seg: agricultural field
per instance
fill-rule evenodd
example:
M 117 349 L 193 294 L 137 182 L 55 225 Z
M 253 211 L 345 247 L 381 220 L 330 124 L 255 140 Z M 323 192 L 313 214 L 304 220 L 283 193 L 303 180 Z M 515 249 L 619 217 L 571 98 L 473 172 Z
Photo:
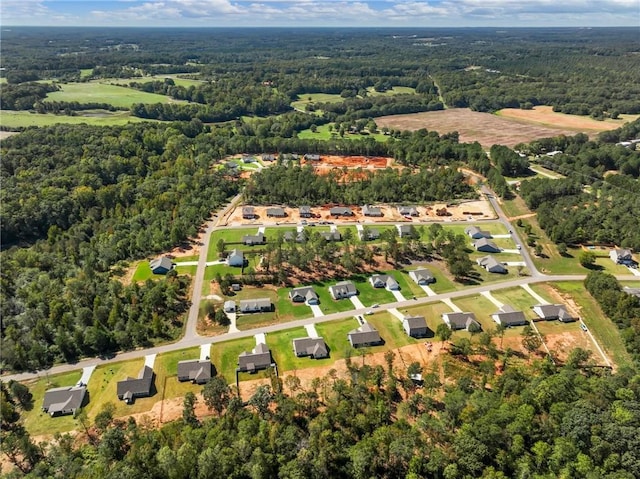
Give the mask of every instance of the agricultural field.
M 60 101 L 86 103 L 105 103 L 113 105 L 115 107 L 129 107 L 136 103 L 171 103 L 180 102 L 163 95 L 155 94 L 144 92 L 126 87 L 95 82 L 88 82 L 84 83 L 68 83 L 60 84 L 61 90 L 47 94 L 45 101 Z
M 87 110 L 79 113 L 75 116 L 33 113 L 26 111 L 21 111 L 3 110 L 0 116 L 0 125 L 9 128 L 24 128 L 32 126 L 43 127 L 59 124 L 85 124 L 97 126 L 114 126 L 147 121 L 156 121 L 138 118 L 130 115 L 129 111 L 120 111 L 112 112 L 104 110 Z
M 408 130 L 413 131 L 424 128 L 430 131 L 437 131 L 440 135 L 455 131 L 459 132 L 460 142 L 471 142 L 478 141 L 483 147 L 488 148 L 495 144 L 500 144 L 512 147 L 519 143 L 528 142 L 538 139 L 557 136 L 562 134 L 571 135 L 576 133 L 576 129 L 560 126 L 535 125 L 530 122 L 507 117 L 472 111 L 466 108 L 454 108 L 445 110 L 402 115 L 393 115 L 374 118 L 379 128 L 386 127 L 390 129 Z

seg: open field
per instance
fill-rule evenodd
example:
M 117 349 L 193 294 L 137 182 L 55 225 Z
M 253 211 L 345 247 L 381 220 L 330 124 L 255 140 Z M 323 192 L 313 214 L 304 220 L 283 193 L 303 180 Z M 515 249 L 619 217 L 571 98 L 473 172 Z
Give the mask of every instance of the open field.
M 381 337 L 384 341 L 384 348 L 387 350 L 394 350 L 404 346 L 421 342 L 422 341 L 408 336 L 402 327 L 402 322 L 395 316 L 390 313 L 385 311 L 371 315 L 366 317 L 366 321 L 374 326 L 379 332 Z
M 571 115 L 558 112 L 554 112 L 552 106 L 537 106 L 530 110 L 510 108 L 499 110 L 496 115 L 506 118 L 542 125 L 554 128 L 565 128 L 574 130 L 575 132 L 598 133 L 603 131 L 612 130 L 621 127 L 624 123 L 636 120 L 640 115 L 620 115 L 620 118 L 616 120 L 610 119 L 600 120 L 596 120 L 588 116 Z
M 100 110 L 79 112 L 77 116 L 31 113 L 27 111 L 21 111 L 3 110 L 0 116 L 0 125 L 11 128 L 20 128 L 32 126 L 42 127 L 57 124 L 85 124 L 97 126 L 107 126 L 122 125 L 133 122 L 154 121 L 131 116 L 128 111 L 121 111 L 111 112 L 104 110 Z
M 384 92 L 378 92 L 372 87 L 367 87 L 367 96 L 392 96 L 400 94 L 415 94 L 415 88 L 399 86 L 395 86 L 390 89 Z
M 327 323 L 323 323 L 316 325 L 316 330 L 321 338 L 322 336 L 330 349 L 330 356 L 333 360 L 345 358 L 350 351 L 354 351 L 347 339 L 347 334 L 352 330 L 358 328 L 358 323 L 355 317 L 338 321 L 334 321 Z
M 523 311 L 526 318 L 531 320 L 537 318 L 537 315 L 533 312 L 532 307 L 539 303 L 538 301 L 525 290 L 519 287 L 512 288 L 504 289 L 492 292 L 492 296 L 499 301 L 512 307 L 517 310 Z M 496 311 L 499 308 L 495 308 Z
M 345 100 L 338 94 L 314 93 L 309 93 L 307 94 L 299 95 L 297 100 L 292 102 L 291 105 L 294 109 L 304 110 L 308 104 L 325 103 L 339 103 Z
M 572 135 L 583 130 L 578 130 L 560 125 L 556 126 L 537 125 L 527 121 L 495 115 L 488 113 L 475 112 L 465 108 L 456 108 L 447 110 L 401 115 L 393 115 L 374 118 L 379 128 L 386 127 L 391 129 L 408 130 L 414 131 L 423 128 L 443 134 L 455 131 L 459 132 L 461 142 L 471 142 L 478 141 L 483 147 L 488 148 L 494 144 L 500 144 L 512 147 L 519 143 L 531 141 L 537 139 L 557 136 L 561 134 Z M 596 131 L 584 131 L 593 133 Z
M 332 122 L 331 124 L 327 124 L 318 126 L 316 132 L 311 131 L 311 129 L 306 129 L 299 132 L 297 137 L 300 139 L 306 139 L 329 140 L 333 138 L 340 138 L 339 131 L 334 128 L 330 129 L 330 125 L 333 126 Z M 345 132 L 343 139 L 356 140 L 367 138 L 372 138 L 380 142 L 384 142 L 388 140 L 389 136 L 379 133 L 363 134 L 357 133 L 353 134 Z
M 206 82 L 201 80 L 182 78 L 179 77 L 180 74 L 158 74 L 158 75 L 128 78 L 106 78 L 95 80 L 95 82 L 105 84 L 114 84 L 128 87 L 130 83 L 134 82 L 143 84 L 154 81 L 163 81 L 169 77 L 177 86 L 182 86 L 187 88 L 190 86 L 199 86 Z
M 174 103 L 179 102 L 163 95 L 144 92 L 126 87 L 95 82 L 88 82 L 84 83 L 68 83 L 60 84 L 61 90 L 47 94 L 45 101 L 64 101 L 71 102 L 76 101 L 80 103 L 107 103 L 117 107 L 129 107 L 135 103 Z

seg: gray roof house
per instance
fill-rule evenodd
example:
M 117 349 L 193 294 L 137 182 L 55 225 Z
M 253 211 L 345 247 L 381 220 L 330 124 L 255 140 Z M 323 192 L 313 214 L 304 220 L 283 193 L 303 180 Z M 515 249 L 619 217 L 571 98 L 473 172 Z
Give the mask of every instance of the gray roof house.
M 255 212 L 255 208 L 252 206 L 244 206 L 242 209 L 242 215 L 243 219 L 253 219 L 257 218 L 257 216 Z
M 241 299 L 239 309 L 241 313 L 267 312 L 272 311 L 272 304 L 270 298 L 260 298 L 256 299 L 252 299 L 242 300 Z
M 236 305 L 235 301 L 229 300 L 224 302 L 223 309 L 226 312 L 231 313 L 235 313 L 236 311 Z
M 480 330 L 481 328 L 480 323 L 476 319 L 474 313 L 468 312 L 450 312 L 442 315 L 443 320 L 448 327 L 453 330 L 457 330 L 464 329 L 468 331 L 472 329 Z
M 320 155 L 318 154 L 305 154 L 304 157 L 305 160 L 310 161 L 319 161 L 320 159 Z
M 241 159 L 242 162 L 245 163 L 251 163 L 256 162 L 256 158 L 250 155 L 243 155 Z
M 365 323 L 357 329 L 348 332 L 348 339 L 352 347 L 358 347 L 379 345 L 383 343 L 378 331 L 370 323 Z
M 515 326 L 526 325 L 528 321 L 522 311 L 517 311 L 510 306 L 505 304 L 496 313 L 492 314 L 492 319 L 499 325 L 507 327 Z
M 150 261 L 149 264 L 151 270 L 153 274 L 166 274 L 174 268 L 175 264 L 169 258 L 165 257 L 161 257 Z
M 330 209 L 330 215 L 335 216 L 353 216 L 354 214 L 352 210 L 350 208 L 346 207 L 333 207 L 331 208 Z
M 412 317 L 405 317 L 402 322 L 402 325 L 404 330 L 408 336 L 416 338 L 423 338 L 428 336 L 432 336 L 426 322 L 424 316 L 416 316 Z
M 46 390 L 43 402 L 42 410 L 52 416 L 57 416 L 71 414 L 75 414 L 83 405 L 86 397 L 87 389 L 85 385 L 75 386 L 62 387 Z
M 312 211 L 310 206 L 305 206 L 300 206 L 299 209 L 299 216 L 305 218 L 311 217 L 312 215 Z
M 259 370 L 267 368 L 273 364 L 270 351 L 266 344 L 262 343 L 258 343 L 250 353 L 245 351 L 240 354 L 238 360 L 238 371 L 243 372 L 248 372 L 253 373 Z
M 382 217 L 383 215 L 381 208 L 368 205 L 364 205 L 362 208 L 362 212 L 364 216 L 377 217 Z
M 424 268 L 419 268 L 409 272 L 409 276 L 419 285 L 427 285 L 436 281 L 436 280 L 432 274 L 428 269 Z
M 286 212 L 285 211 L 282 207 L 270 207 L 266 209 L 266 213 L 267 217 L 273 217 L 282 218 L 287 216 Z
M 494 243 L 485 238 L 481 238 L 474 243 L 474 248 L 478 251 L 490 253 L 498 253 L 502 250 Z
M 293 339 L 293 350 L 297 357 L 303 357 L 308 356 L 314 359 L 321 359 L 329 357 L 329 352 L 326 344 L 323 338 L 319 337 L 320 338 L 303 337 L 305 338 L 299 338 Z
M 343 281 L 337 283 L 333 285 L 328 288 L 331 295 L 335 300 L 346 298 L 357 295 L 358 293 L 357 289 L 354 283 L 350 281 Z
M 410 225 L 396 225 L 400 238 L 405 237 L 412 236 L 414 233 L 414 228 Z
M 558 320 L 562 322 L 572 322 L 577 320 L 577 318 L 572 317 L 570 313 L 566 309 L 565 305 L 559 304 L 539 304 L 532 307 L 533 311 L 537 314 L 540 319 L 549 320 Z
M 414 217 L 419 216 L 419 212 L 415 206 L 399 206 L 398 209 L 399 214 L 403 215 L 404 216 L 410 216 Z
M 177 377 L 180 382 L 189 381 L 195 384 L 205 384 L 212 376 L 212 365 L 210 360 L 187 360 L 178 362 Z
M 373 274 L 369 279 L 369 281 L 374 288 L 385 288 L 389 290 L 399 290 L 400 287 L 396 280 L 392 276 L 384 274 Z
M 612 249 L 609 254 L 610 257 L 614 263 L 629 266 L 638 265 L 633 259 L 632 252 L 628 249 Z
M 337 242 L 341 240 L 341 235 L 339 231 L 323 231 L 319 234 L 328 242 Z
M 276 159 L 275 155 L 271 154 L 263 154 L 262 153 L 261 158 L 263 161 L 275 161 Z
M 491 255 L 487 255 L 476 260 L 477 264 L 482 267 L 487 271 L 493 273 L 497 273 L 504 274 L 508 272 L 507 268 L 503 264 L 498 261 Z
M 367 241 L 379 239 L 380 235 L 380 231 L 378 229 L 374 228 L 370 228 L 364 227 L 364 228 L 357 231 L 359 239 L 362 241 Z
M 128 378 L 117 383 L 117 395 L 119 399 L 124 400 L 126 404 L 132 404 L 136 397 L 146 397 L 150 395 L 154 376 L 154 372 L 152 368 L 145 365 L 141 370 L 137 378 L 128 377 Z
M 266 239 L 265 235 L 261 233 L 258 233 L 254 235 L 244 235 L 242 238 L 242 242 L 246 245 L 262 245 L 266 243 Z
M 319 298 L 311 286 L 306 287 L 300 287 L 292 289 L 289 293 L 290 299 L 294 302 L 304 302 L 309 305 L 319 305 Z
M 291 231 L 286 231 L 283 236 L 283 240 L 286 242 L 292 242 L 294 241 L 298 243 L 304 243 L 306 240 L 305 232 L 301 231 L 295 233 Z
M 466 234 L 473 239 L 489 238 L 493 238 L 490 232 L 482 230 L 479 228 L 475 226 L 470 226 L 465 229 L 465 234 Z
M 245 262 L 244 255 L 243 251 L 237 249 L 233 249 L 228 255 L 226 261 L 228 266 L 243 267 Z

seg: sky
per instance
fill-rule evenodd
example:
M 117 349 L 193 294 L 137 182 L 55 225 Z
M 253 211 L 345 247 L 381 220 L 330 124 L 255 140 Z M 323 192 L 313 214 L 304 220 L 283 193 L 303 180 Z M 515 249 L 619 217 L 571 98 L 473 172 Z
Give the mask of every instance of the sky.
M 155 27 L 404 27 L 474 27 L 629 26 L 638 27 L 640 37 L 640 0 L 107 0 L 0 0 L 0 22 L 2 26 L 14 25 L 55 26 L 132 26 Z

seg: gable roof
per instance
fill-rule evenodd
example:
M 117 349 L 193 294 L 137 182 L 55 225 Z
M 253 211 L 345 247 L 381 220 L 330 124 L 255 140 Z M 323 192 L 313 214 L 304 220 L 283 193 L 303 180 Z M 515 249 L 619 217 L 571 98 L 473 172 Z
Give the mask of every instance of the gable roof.
M 476 260 L 477 264 L 484 268 L 490 272 L 506 272 L 507 268 L 503 264 L 498 261 L 491 255 L 487 255 Z
M 159 258 L 154 259 L 149 262 L 150 269 L 153 271 L 158 268 L 165 269 L 168 271 L 173 268 L 174 264 L 168 257 L 164 256 Z
M 183 378 L 197 382 L 207 382 L 212 376 L 212 363 L 208 360 L 188 360 L 178 362 L 177 375 L 179 379 Z
M 491 252 L 499 252 L 500 250 L 496 244 L 486 238 L 480 238 L 474 243 L 474 247 L 479 251 L 481 247 L 482 248 L 486 251 L 487 251 L 491 250 Z
M 254 371 L 258 369 L 263 369 L 268 367 L 272 364 L 272 360 L 270 351 L 266 344 L 262 343 L 258 343 L 252 351 L 250 352 L 243 351 L 239 356 L 238 361 L 238 366 L 241 371 Z
M 400 236 L 412 234 L 413 230 L 411 225 L 396 225 L 396 229 L 397 228 L 400 235 Z
M 492 236 L 490 232 L 482 230 L 479 228 L 475 226 L 470 226 L 465 229 L 465 233 L 471 237 L 474 238 L 491 238 Z
M 272 305 L 270 298 L 257 298 L 255 299 L 240 300 L 240 312 L 251 311 L 256 311 L 266 309 L 271 309 Z
M 537 315 L 542 319 L 550 320 L 553 319 L 558 319 L 564 321 L 575 319 L 571 315 L 567 310 L 565 305 L 561 304 L 538 304 L 532 308 Z
M 252 206 L 243 206 L 242 211 L 242 215 L 245 216 L 253 216 L 255 213 L 255 208 Z
M 304 206 L 300 206 L 299 209 L 299 213 L 302 214 L 311 214 L 312 211 L 310 206 L 306 206 L 306 205 Z
M 354 283 L 350 281 L 341 281 L 329 287 L 330 292 L 334 297 L 348 295 L 352 295 L 357 294 L 357 289 Z
M 242 238 L 243 243 L 247 243 L 260 244 L 265 243 L 265 235 L 261 233 L 257 233 L 254 235 L 244 235 Z
M 377 239 L 380 237 L 380 233 L 379 229 L 375 228 L 364 228 L 359 230 L 358 231 L 358 235 L 360 239 L 365 241 L 370 240 Z
M 341 239 L 341 235 L 339 231 L 323 231 L 319 234 L 327 241 L 340 241 Z
M 281 207 L 268 207 L 266 211 L 267 216 L 271 216 L 282 217 L 286 216 L 286 214 L 285 210 Z
M 450 312 L 442 315 L 443 319 L 448 326 L 452 329 L 468 329 L 470 325 L 475 323 L 477 326 L 481 326 L 477 321 L 474 313 L 470 312 Z
M 430 283 L 436 281 L 433 275 L 428 269 L 424 268 L 419 268 L 409 272 L 409 276 L 417 283 L 424 282 Z
M 370 279 L 371 284 L 375 287 L 381 287 L 383 286 L 389 289 L 399 289 L 399 285 L 396 280 L 392 276 L 384 274 L 373 274 Z
M 152 368 L 145 365 L 141 370 L 137 378 L 128 377 L 128 378 L 117 383 L 117 395 L 121 398 L 125 398 L 125 394 L 129 398 L 137 396 L 147 396 L 150 394 L 154 373 Z
M 293 345 L 294 351 L 297 356 L 312 356 L 315 358 L 324 358 L 328 357 L 328 349 L 324 340 L 322 337 L 315 338 L 307 337 L 299 338 L 293 339 Z
M 500 310 L 492 314 L 492 318 L 498 323 L 505 326 L 523 325 L 527 323 L 527 319 L 522 311 L 517 311 L 509 305 L 504 304 L 500 309 Z
M 227 258 L 227 262 L 228 264 L 233 263 L 239 263 L 243 264 L 244 262 L 244 252 L 238 249 L 234 249 L 228 254 Z
M 303 298 L 307 301 L 310 299 L 318 299 L 318 295 L 311 286 L 302 287 L 294 288 L 289 292 L 289 297 L 292 299 L 296 297 Z
M 414 316 L 410 317 L 405 317 L 402 323 L 407 325 L 410 331 L 416 329 L 422 329 L 427 328 L 427 324 L 424 316 Z
M 353 347 L 359 345 L 372 344 L 381 343 L 381 338 L 377 329 L 368 323 L 364 323 L 363 325 L 358 328 L 353 330 L 348 333 L 348 337 Z
M 378 207 L 367 205 L 362 206 L 362 211 L 363 215 L 368 216 L 383 216 L 382 211 L 380 207 Z
M 419 214 L 417 208 L 414 206 L 398 206 L 398 211 L 401 215 L 416 216 Z
M 43 401 L 42 409 L 51 415 L 72 413 L 81 408 L 85 399 L 87 388 L 84 386 L 72 386 L 50 389 L 46 391 Z
M 351 216 L 353 215 L 353 211 L 350 208 L 346 207 L 333 207 L 331 208 L 330 209 L 330 214 L 334 216 L 338 216 L 342 215 Z

